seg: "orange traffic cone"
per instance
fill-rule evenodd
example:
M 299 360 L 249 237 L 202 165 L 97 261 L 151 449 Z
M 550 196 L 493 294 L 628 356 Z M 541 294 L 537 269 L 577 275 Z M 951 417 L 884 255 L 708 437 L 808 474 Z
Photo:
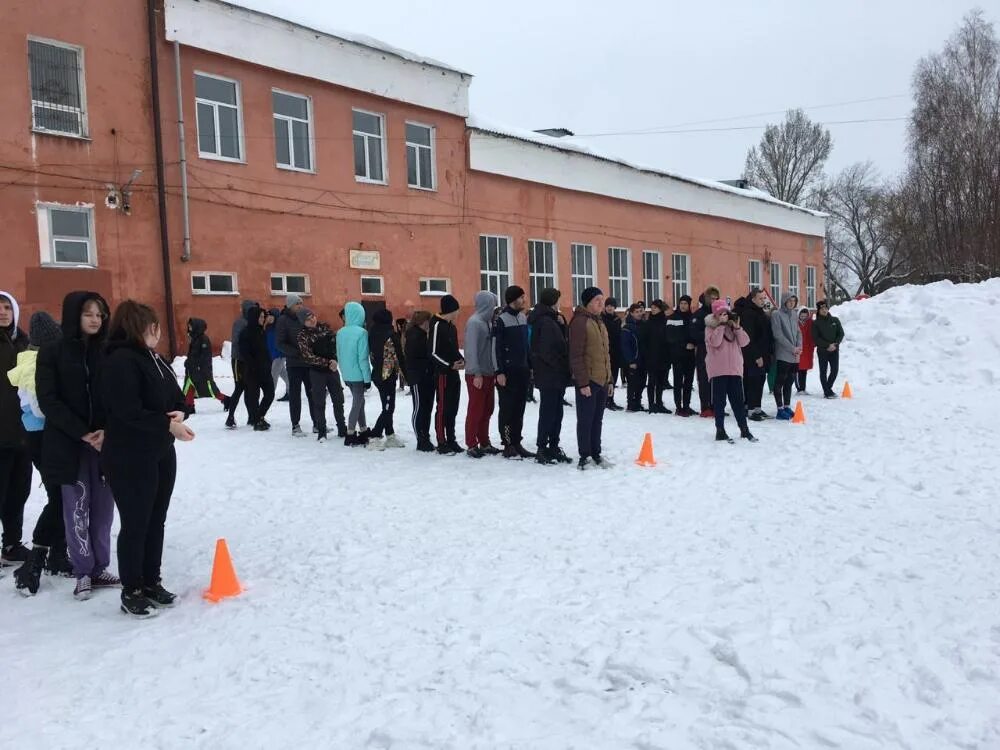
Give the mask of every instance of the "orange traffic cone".
M 647 467 L 653 467 L 657 465 L 654 457 L 651 433 L 646 433 L 639 456 L 636 461 L 636 465 Z
M 845 383 L 842 394 L 842 398 L 847 399 L 853 399 L 853 394 L 849 382 L 845 381 Z
M 806 420 L 803 406 L 801 401 L 797 401 L 796 407 L 791 422 L 795 424 L 805 424 Z
M 219 538 L 217 542 L 210 587 L 203 594 L 204 598 L 213 602 L 217 602 L 224 598 L 237 596 L 243 591 L 236 575 L 225 539 Z

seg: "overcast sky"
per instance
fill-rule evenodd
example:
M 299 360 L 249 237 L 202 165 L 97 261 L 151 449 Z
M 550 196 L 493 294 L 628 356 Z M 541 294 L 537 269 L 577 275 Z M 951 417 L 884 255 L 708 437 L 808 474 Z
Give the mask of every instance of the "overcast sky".
M 940 48 L 972 7 L 981 7 L 992 22 L 1000 23 L 1000 0 L 845 0 L 821 3 L 809 0 L 512 0 L 502 3 L 441 0 L 431 3 L 400 0 L 354 3 L 313 0 L 238 0 L 241 4 L 293 19 L 373 36 L 395 46 L 447 62 L 474 75 L 470 94 L 472 111 L 489 119 L 525 128 L 567 127 L 579 135 L 655 129 L 725 129 L 708 132 L 589 137 L 585 142 L 629 160 L 698 177 L 724 179 L 740 177 L 747 148 L 759 140 L 763 123 L 781 119 L 780 111 L 801 105 L 814 120 L 830 123 L 835 145 L 827 170 L 832 173 L 855 161 L 872 160 L 885 177 L 895 175 L 905 164 L 906 120 L 833 125 L 837 121 L 903 119 L 910 113 L 910 77 L 919 58 Z

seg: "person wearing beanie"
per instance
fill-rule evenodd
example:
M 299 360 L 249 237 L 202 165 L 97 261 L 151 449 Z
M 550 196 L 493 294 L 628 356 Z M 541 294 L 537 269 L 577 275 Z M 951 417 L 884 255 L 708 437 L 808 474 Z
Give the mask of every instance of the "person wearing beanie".
M 637 301 L 629 307 L 625 322 L 621 332 L 621 340 L 622 362 L 627 381 L 627 401 L 626 410 L 632 413 L 643 411 L 642 402 L 642 395 L 646 388 L 647 375 L 642 354 L 642 347 L 645 335 L 646 320 L 644 320 L 645 310 L 643 303 Z
M 840 346 L 844 338 L 844 329 L 839 319 L 831 314 L 828 302 L 824 300 L 818 303 L 816 317 L 812 324 L 812 334 L 816 346 L 820 369 L 820 378 L 825 398 L 834 400 L 837 396 L 833 389 L 839 370 L 839 356 Z
M 365 326 L 366 313 L 364 308 L 360 303 L 352 301 L 345 306 L 345 326 L 336 333 L 337 349 L 337 357 L 342 375 L 351 395 L 351 407 L 348 416 L 347 433 L 344 444 L 349 447 L 363 447 L 368 445 L 371 433 L 367 425 L 365 410 L 365 392 L 371 387 L 372 377 L 369 336 Z M 379 443 L 374 448 L 382 448 Z
M 641 340 L 642 356 L 648 376 L 647 387 L 648 410 L 650 414 L 669 414 L 673 412 L 663 404 L 663 394 L 667 378 L 671 354 L 668 336 L 666 310 L 667 306 L 664 301 L 657 299 L 650 302 L 650 313 L 644 327 L 644 336 Z
M 802 334 L 798 324 L 798 297 L 790 292 L 783 295 L 781 308 L 772 313 L 771 322 L 777 365 L 774 393 L 777 409 L 776 419 L 789 422 L 793 416 L 790 405 L 792 385 L 797 375 L 799 361 L 802 351 Z
M 404 344 L 404 356 L 412 403 L 411 425 L 417 442 L 416 448 L 417 452 L 430 453 L 435 451 L 436 447 L 430 438 L 431 415 L 433 410 L 437 378 L 434 365 L 430 355 L 429 333 L 432 320 L 430 312 L 423 310 L 417 310 L 413 314 L 406 328 Z
M 187 326 L 189 346 L 185 362 L 185 383 L 183 388 L 188 414 L 195 413 L 195 398 L 214 398 L 222 404 L 224 411 L 229 412 L 229 398 L 221 392 L 214 380 L 212 348 L 210 339 L 207 335 L 207 323 L 201 318 L 189 318 Z
M 611 464 L 602 454 L 602 438 L 603 416 L 611 385 L 611 370 L 608 334 L 600 315 L 604 308 L 604 294 L 598 287 L 588 287 L 581 293 L 581 304 L 575 312 L 569 328 L 569 353 L 572 379 L 576 387 L 577 437 L 579 456 L 578 469 L 585 470 L 592 466 L 609 469 Z
M 466 323 L 464 339 L 464 347 L 466 363 L 465 372 L 468 400 L 465 428 L 466 453 L 469 457 L 478 459 L 488 455 L 494 455 L 499 452 L 490 442 L 489 428 L 495 405 L 496 359 L 493 341 L 493 320 L 497 307 L 497 297 L 491 292 L 484 290 L 476 293 L 474 300 L 475 311 Z
M 674 385 L 673 392 L 676 416 L 689 417 L 695 414 L 690 405 L 696 362 L 696 343 L 693 337 L 693 314 L 690 308 L 691 297 L 683 294 L 679 299 L 676 307 L 667 320 L 667 335 L 674 374 Z
M 536 461 L 541 464 L 573 463 L 560 446 L 561 431 L 564 412 L 565 391 L 571 381 L 569 364 L 568 327 L 558 308 L 560 293 L 557 289 L 543 289 L 539 296 L 539 302 L 532 311 L 528 319 L 532 332 L 530 344 L 530 356 L 535 382 L 540 392 L 540 397 L 536 445 L 537 445 Z
M 375 311 L 369 335 L 372 364 L 372 381 L 379 393 L 381 402 L 381 412 L 372 430 L 369 448 L 404 448 L 405 444 L 396 436 L 393 421 L 395 406 L 397 380 L 405 369 L 405 357 L 402 343 L 393 326 L 393 318 L 390 310 L 382 309 Z M 384 443 L 377 443 L 385 435 Z
M 510 286 L 505 293 L 506 305 L 497 318 L 494 327 L 493 338 L 497 371 L 496 381 L 499 395 L 499 424 L 504 458 L 515 459 L 534 458 L 535 454 L 525 449 L 522 444 L 523 422 L 530 381 L 529 346 L 527 319 L 523 311 L 526 303 L 525 291 L 520 286 Z
M 725 430 L 725 406 L 727 397 L 740 430 L 741 438 L 752 443 L 758 440 L 749 432 L 743 394 L 743 349 L 749 342 L 749 337 L 740 325 L 739 318 L 732 315 L 728 305 L 724 300 L 718 299 L 712 302 L 710 315 L 706 317 L 706 367 L 713 394 L 713 413 L 716 429 L 716 441 L 733 442 Z
M 32 473 L 31 459 L 25 440 L 17 389 L 0 377 L 0 520 L 3 528 L 0 564 L 20 564 L 27 560 L 29 552 L 21 543 L 24 507 L 30 494 Z M 0 372 L 6 373 L 16 365 L 18 355 L 28 348 L 28 337 L 19 327 L 19 308 L 14 295 L 0 291 Z
M 309 368 L 310 412 L 317 436 L 317 442 L 325 442 L 328 436 L 326 416 L 326 397 L 328 392 L 332 400 L 339 438 L 346 438 L 347 432 L 345 416 L 343 387 L 338 366 L 335 335 L 328 324 L 320 322 L 312 311 L 304 309 L 298 314 L 303 325 L 297 339 L 302 358 Z
M 297 437 L 307 437 L 300 425 L 302 406 L 302 391 L 305 390 L 307 407 L 310 403 L 310 382 L 309 367 L 303 359 L 298 346 L 298 336 L 303 326 L 298 315 L 303 306 L 301 297 L 297 294 L 289 294 L 286 299 L 286 306 L 275 323 L 275 347 L 285 358 L 285 365 L 288 378 L 288 394 L 289 411 L 292 427 L 292 436 Z
M 271 374 L 271 362 L 266 342 L 265 329 L 269 313 L 255 303 L 246 314 L 247 325 L 241 334 L 239 342 L 240 354 L 244 370 L 243 375 L 245 394 L 245 403 L 250 423 L 255 431 L 267 431 L 271 427 L 265 418 L 274 399 L 274 384 Z M 230 402 L 231 411 L 236 407 Z
M 696 343 L 696 370 L 700 407 L 700 417 L 705 418 L 714 418 L 712 405 L 713 398 L 706 365 L 707 352 L 705 335 L 706 331 L 706 318 L 712 314 L 712 303 L 721 298 L 721 292 L 717 286 L 709 285 L 699 297 L 700 308 L 694 313 L 692 320 L 692 335 Z
M 746 405 L 750 421 L 758 422 L 771 417 L 761 409 L 764 386 L 772 360 L 774 344 L 771 324 L 765 309 L 768 297 L 761 288 L 753 288 L 748 295 L 737 300 L 734 305 L 732 313 L 739 318 L 742 328 L 750 339 L 743 351 L 744 361 L 744 384 Z
M 460 307 L 456 298 L 449 294 L 441 298 L 440 313 L 431 320 L 429 334 L 431 359 L 436 377 L 437 408 L 435 419 L 435 426 L 438 453 L 444 455 L 455 455 L 464 452 L 456 440 L 455 423 L 460 404 L 461 380 L 459 373 L 465 366 L 464 358 L 459 348 L 457 328 L 455 324 L 459 314 Z
M 622 322 L 617 313 L 618 301 L 615 297 L 606 297 L 604 309 L 601 316 L 608 333 L 612 374 L 612 389 L 606 407 L 610 411 L 619 411 L 623 408 L 614 401 L 614 390 L 617 385 L 622 366 L 622 357 L 621 340 Z

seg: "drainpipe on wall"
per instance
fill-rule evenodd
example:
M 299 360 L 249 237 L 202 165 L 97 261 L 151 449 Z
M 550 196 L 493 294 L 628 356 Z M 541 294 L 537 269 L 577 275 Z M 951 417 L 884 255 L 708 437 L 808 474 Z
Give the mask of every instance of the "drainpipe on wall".
M 148 42 L 150 61 L 152 112 L 156 161 L 157 193 L 158 200 L 160 239 L 163 270 L 163 279 L 169 352 L 171 360 L 177 355 L 176 325 L 171 272 L 166 203 L 165 174 L 159 90 L 157 45 L 156 0 L 147 0 L 148 32 Z
M 181 262 L 188 262 L 191 258 L 191 244 L 188 191 L 186 148 L 185 125 L 183 103 L 180 55 L 180 45 L 176 39 L 173 43 L 178 119 L 179 137 L 181 188 L 184 240 Z

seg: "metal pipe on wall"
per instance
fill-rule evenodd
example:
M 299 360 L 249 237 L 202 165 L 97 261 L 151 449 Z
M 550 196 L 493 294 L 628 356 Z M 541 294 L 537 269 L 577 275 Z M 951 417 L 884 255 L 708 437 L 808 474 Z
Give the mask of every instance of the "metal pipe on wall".
M 181 262 L 188 262 L 191 258 L 191 244 L 188 189 L 185 124 L 183 103 L 182 84 L 179 41 L 173 41 L 174 55 L 175 80 L 178 115 L 179 142 L 182 209 L 183 217 L 183 252 L 181 258 Z

